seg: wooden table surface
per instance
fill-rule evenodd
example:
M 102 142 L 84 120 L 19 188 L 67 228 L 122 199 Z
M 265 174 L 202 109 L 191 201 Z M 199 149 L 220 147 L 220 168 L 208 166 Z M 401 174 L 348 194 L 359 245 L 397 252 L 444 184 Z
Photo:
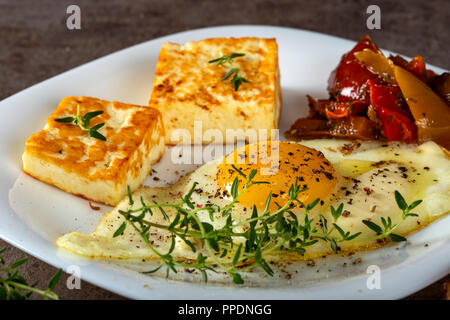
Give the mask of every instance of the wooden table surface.
M 94 59 L 141 42 L 172 33 L 191 29 L 217 25 L 246 24 L 278 25 L 306 29 L 355 40 L 359 39 L 365 34 L 370 34 L 380 47 L 410 56 L 421 54 L 427 62 L 446 69 L 450 69 L 450 41 L 448 32 L 450 25 L 450 0 L 366 1 L 338 0 L 334 1 L 258 0 L 253 1 L 231 0 L 223 1 L 181 0 L 147 1 L 141 0 L 129 1 L 111 0 L 107 1 L 47 0 L 24 0 L 20 1 L 0 0 L 0 100 L 53 76 Z M 64 299 L 121 299 L 121 297 L 83 281 L 80 290 L 70 290 L 65 287 L 66 274 L 55 289 Z M 31 256 L 27 265 L 21 269 L 26 278 L 45 283 L 57 269 Z M 448 276 L 434 284 L 409 297 L 411 299 L 442 299 L 445 295 L 444 283 L 450 280 Z M 66 8 L 73 3 L 81 7 L 81 30 L 69 31 L 66 26 Z M 367 30 L 366 25 L 366 7 L 375 3 L 381 7 L 381 30 Z M 0 240 L 0 248 L 6 245 L 9 249 L 4 253 L 7 263 L 28 255 Z

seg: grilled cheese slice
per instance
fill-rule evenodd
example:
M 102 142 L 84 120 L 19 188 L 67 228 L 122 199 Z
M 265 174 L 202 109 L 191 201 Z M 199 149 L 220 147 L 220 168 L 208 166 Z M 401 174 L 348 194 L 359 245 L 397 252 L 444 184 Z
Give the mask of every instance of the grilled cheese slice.
M 149 105 L 161 111 L 166 131 L 166 143 L 173 145 L 180 143 L 206 144 L 212 142 L 228 143 L 243 139 L 248 141 L 265 140 L 272 135 L 270 130 L 278 128 L 281 110 L 281 94 L 277 44 L 275 39 L 248 38 L 216 38 L 189 42 L 183 45 L 172 43 L 165 43 L 162 48 L 158 60 L 152 93 Z M 231 81 L 233 75 L 227 79 L 221 80 L 233 66 L 239 69 L 239 75 L 245 77 L 250 83 L 243 82 L 236 92 Z M 210 60 L 234 53 L 244 53 L 244 56 L 233 59 L 232 64 L 209 63 Z M 222 141 L 218 141 L 216 133 L 221 133 Z M 268 137 L 261 136 L 259 130 L 263 130 Z M 257 133 L 257 138 L 246 132 Z M 228 138 L 226 129 L 233 129 L 229 133 Z
M 31 176 L 71 193 L 98 202 L 110 205 L 116 205 L 127 195 L 127 184 L 133 190 L 139 187 L 151 171 L 151 165 L 159 160 L 164 151 L 164 130 L 161 115 L 157 109 L 147 107 L 107 101 L 89 97 L 65 97 L 47 121 L 45 128 L 28 139 L 23 156 L 23 170 Z M 106 137 L 106 142 L 92 137 L 75 125 L 57 122 L 54 119 L 77 115 L 77 105 L 79 105 L 81 115 L 94 111 L 103 111 L 104 113 L 91 119 L 90 128 L 100 123 L 106 123 L 98 132 Z

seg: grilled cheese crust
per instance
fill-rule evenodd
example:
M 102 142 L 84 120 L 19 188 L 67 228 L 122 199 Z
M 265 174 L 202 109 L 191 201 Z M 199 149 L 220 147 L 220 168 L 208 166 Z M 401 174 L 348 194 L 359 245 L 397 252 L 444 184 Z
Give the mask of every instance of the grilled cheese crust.
M 24 171 L 34 177 L 66 191 L 92 200 L 110 205 L 116 205 L 126 194 L 128 184 L 133 190 L 140 186 L 151 170 L 151 165 L 158 161 L 164 151 L 164 129 L 161 115 L 157 109 L 117 102 L 113 102 L 87 97 L 65 97 L 48 119 L 44 130 L 33 135 L 27 140 L 23 159 Z M 77 105 L 79 105 L 81 115 L 93 111 L 103 111 L 104 113 L 91 119 L 90 128 L 100 123 L 106 124 L 98 131 L 106 137 L 106 142 L 93 138 L 80 128 L 71 124 L 56 122 L 54 119 L 77 115 Z
M 166 143 L 173 145 L 184 141 L 174 132 L 178 129 L 186 129 L 190 134 L 192 143 L 210 143 L 214 138 L 204 136 L 200 141 L 194 141 L 194 121 L 201 121 L 203 134 L 207 129 L 218 129 L 224 138 L 226 129 L 244 130 L 253 129 L 276 129 L 279 123 L 281 108 L 281 94 L 277 44 L 275 39 L 248 38 L 216 38 L 189 42 L 183 45 L 172 43 L 165 43 L 161 50 L 157 65 L 153 89 L 149 105 L 160 110 L 162 114 L 166 131 Z M 248 79 L 250 83 L 242 83 L 237 92 L 230 81 L 232 77 L 222 81 L 223 76 L 233 67 L 228 64 L 218 65 L 209 61 L 216 58 L 234 53 L 242 53 L 246 55 L 233 59 L 233 65 L 239 69 L 239 75 Z

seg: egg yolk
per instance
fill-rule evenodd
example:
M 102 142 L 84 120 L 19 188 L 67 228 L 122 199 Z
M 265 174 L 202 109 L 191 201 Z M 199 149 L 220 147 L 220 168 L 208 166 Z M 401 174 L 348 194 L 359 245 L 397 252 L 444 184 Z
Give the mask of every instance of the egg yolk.
M 324 201 L 333 191 L 337 182 L 337 176 L 333 167 L 320 151 L 296 143 L 279 141 L 266 141 L 246 145 L 229 154 L 218 167 L 217 174 L 217 181 L 220 195 L 230 197 L 230 188 L 235 178 L 239 178 L 239 191 L 243 186 L 246 180 L 233 169 L 232 164 L 248 177 L 253 168 L 258 171 L 252 181 L 264 181 L 269 183 L 254 185 L 241 194 L 238 200 L 241 205 L 248 207 L 256 206 L 258 210 L 264 210 L 269 192 L 272 192 L 272 199 L 269 207 L 271 211 L 278 209 L 278 205 L 283 206 L 289 199 L 289 189 L 296 179 L 301 189 L 308 189 L 300 193 L 298 199 L 307 205 L 318 198 Z

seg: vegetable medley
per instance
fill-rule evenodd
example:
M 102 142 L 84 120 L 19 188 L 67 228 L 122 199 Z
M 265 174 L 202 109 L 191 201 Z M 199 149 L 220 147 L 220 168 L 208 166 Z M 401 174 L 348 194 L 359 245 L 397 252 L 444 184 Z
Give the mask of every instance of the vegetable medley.
M 385 57 L 368 35 L 364 36 L 353 49 L 344 55 L 336 69 L 331 73 L 328 83 L 329 99 L 319 100 L 307 95 L 311 114 L 306 118 L 298 119 L 286 134 L 290 139 L 301 139 L 327 137 L 362 139 L 373 139 L 411 143 L 432 140 L 449 149 L 450 145 L 450 74 L 446 72 L 441 75 L 427 69 L 422 56 L 416 56 L 409 61 L 397 55 Z

